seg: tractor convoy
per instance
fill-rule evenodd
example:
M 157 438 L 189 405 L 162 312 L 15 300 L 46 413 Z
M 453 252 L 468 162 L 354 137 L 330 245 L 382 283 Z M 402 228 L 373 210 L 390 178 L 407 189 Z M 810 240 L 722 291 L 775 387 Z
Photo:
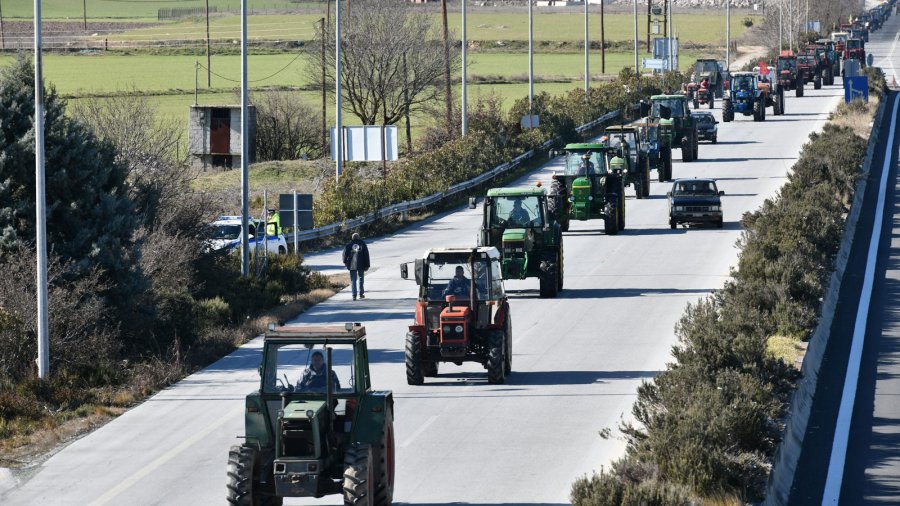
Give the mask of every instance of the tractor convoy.
M 671 189 L 657 198 L 668 198 L 668 223 L 671 228 L 689 224 L 723 228 L 722 195 L 714 179 L 673 179 L 673 150 L 680 150 L 682 163 L 698 160 L 700 139 L 717 143 L 718 122 L 711 112 L 690 110 L 721 104 L 721 121 L 733 122 L 736 116 L 750 116 L 757 122 L 765 121 L 768 107 L 776 117 L 785 113 L 786 92 L 803 98 L 806 83 L 817 89 L 833 85 L 847 60 L 854 59 L 865 65 L 865 45 L 870 31 L 877 30 L 892 10 L 883 4 L 841 26 L 841 31 L 797 49 L 781 51 L 771 62 L 762 62 L 752 71 L 730 72 L 724 62 L 699 58 L 681 92 L 654 95 L 640 108 L 648 115 L 632 123 L 606 127 L 597 139 L 567 144 L 558 153 L 565 156 L 545 186 L 490 188 L 481 200 L 481 226 L 474 245 L 430 248 L 419 258 L 400 264 L 400 278 L 413 278 L 418 288 L 413 319 L 405 336 L 404 358 L 407 384 L 422 385 L 439 374 L 442 364 L 479 363 L 485 370 L 487 384 L 502 385 L 513 371 L 513 344 L 511 306 L 504 281 L 536 279 L 540 298 L 556 298 L 564 288 L 564 240 L 574 221 L 601 220 L 604 235 L 614 236 L 626 228 L 626 188 L 637 201 L 651 197 L 651 172 L 660 183 L 672 182 Z M 371 377 L 365 327 L 356 322 L 337 325 L 270 325 L 263 338 L 258 389 L 245 397 L 243 442 L 230 448 L 227 465 L 227 502 L 237 506 L 281 505 L 284 497 L 320 497 L 340 493 L 346 505 L 389 505 L 393 503 L 395 455 L 393 392 L 375 390 Z M 469 209 L 478 209 L 477 197 L 469 200 Z

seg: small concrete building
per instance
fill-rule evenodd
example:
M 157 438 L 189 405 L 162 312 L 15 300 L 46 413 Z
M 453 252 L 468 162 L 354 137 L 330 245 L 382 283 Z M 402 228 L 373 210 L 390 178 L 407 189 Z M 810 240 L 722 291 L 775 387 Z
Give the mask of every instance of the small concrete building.
M 241 166 L 241 105 L 191 105 L 189 117 L 189 149 L 192 167 L 205 170 L 227 170 Z M 248 105 L 248 138 L 249 144 L 248 163 L 256 162 L 256 108 Z

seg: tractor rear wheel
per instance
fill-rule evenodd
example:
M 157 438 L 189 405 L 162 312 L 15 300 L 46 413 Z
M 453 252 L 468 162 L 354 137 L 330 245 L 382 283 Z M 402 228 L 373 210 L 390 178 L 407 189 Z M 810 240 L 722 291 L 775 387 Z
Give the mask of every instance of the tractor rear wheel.
M 635 180 L 633 183 L 634 188 L 635 192 L 635 197 L 636 199 L 640 199 L 644 198 L 643 191 L 644 190 L 643 183 L 641 180 Z
M 760 104 L 760 121 L 765 121 L 766 115 L 766 105 L 764 100 Z
M 671 229 L 676 229 L 677 227 L 677 223 L 670 215 L 669 224 Z
M 829 86 L 834 84 L 834 75 L 831 67 L 829 65 L 824 71 L 824 76 L 823 81 L 825 85 L 829 85 Z
M 504 370 L 506 375 L 509 375 L 512 371 L 511 367 L 512 359 L 512 332 L 511 317 L 507 309 L 506 319 L 505 320 L 504 334 L 506 345 L 506 350 L 504 364 Z
M 713 109 L 714 107 L 714 101 L 715 101 L 712 93 L 710 93 L 710 99 L 709 97 L 708 107 L 709 109 Z
M 761 102 L 757 99 L 753 104 L 753 120 L 756 122 L 762 121 L 760 109 L 761 109 Z
M 375 479 L 374 505 L 385 506 L 392 504 L 395 478 L 395 445 L 392 408 L 386 408 L 384 424 L 380 443 L 373 448 L 372 455 L 373 474 Z
M 699 134 L 695 131 L 692 137 L 693 139 L 693 144 L 692 161 L 695 161 L 699 159 Z
M 625 209 L 626 201 L 625 203 L 624 187 L 621 192 L 618 196 L 619 207 L 617 217 L 617 222 L 618 230 L 620 231 L 625 229 L 626 207 Z
M 348 506 L 372 506 L 376 505 L 375 498 L 376 478 L 372 447 L 368 444 L 360 443 L 353 443 L 347 450 L 344 457 L 343 490 L 344 504 Z
M 671 148 L 666 148 L 665 153 L 664 161 L 665 177 L 665 181 L 671 181 L 673 172 L 672 167 L 672 157 Z
M 798 79 L 796 90 L 796 96 L 799 97 L 803 97 L 804 95 L 804 83 L 803 81 Z
M 731 100 L 723 100 L 722 112 L 723 122 L 731 122 L 734 118 L 733 105 Z
M 564 283 L 564 252 L 562 243 L 560 240 L 560 249 L 558 255 L 558 260 L 557 264 L 558 268 L 557 270 L 558 276 L 558 291 L 562 291 Z
M 569 227 L 569 217 L 566 209 L 567 201 L 567 194 L 565 185 L 554 178 L 550 184 L 550 189 L 548 201 L 548 210 L 551 215 L 557 218 L 563 231 L 568 231 Z
M 406 336 L 405 359 L 407 381 L 409 385 L 422 385 L 424 382 L 424 375 L 422 355 L 423 355 L 421 338 L 417 332 L 409 332 Z
M 693 107 L 694 109 L 698 109 L 700 104 L 699 103 L 699 99 L 695 97 L 693 100 Z
M 503 384 L 505 381 L 505 337 L 503 332 L 495 331 L 488 336 L 488 355 L 486 364 L 488 380 L 489 384 Z
M 650 196 L 650 170 L 649 163 L 646 167 L 643 178 L 642 183 L 644 191 L 644 197 L 647 198 Z
M 553 265 L 546 271 L 541 274 L 539 278 L 540 286 L 540 298 L 554 298 L 558 293 L 558 275 L 557 266 Z
M 608 235 L 616 235 L 618 232 L 618 206 L 611 200 L 605 205 L 604 228 L 604 232 Z
M 821 76 L 816 76 L 816 78 L 814 80 L 814 89 L 819 90 L 817 89 L 821 89 L 822 85 L 822 80 Z
M 692 153 L 692 145 L 687 135 L 682 140 L 681 146 L 682 158 L 682 162 L 690 162 Z

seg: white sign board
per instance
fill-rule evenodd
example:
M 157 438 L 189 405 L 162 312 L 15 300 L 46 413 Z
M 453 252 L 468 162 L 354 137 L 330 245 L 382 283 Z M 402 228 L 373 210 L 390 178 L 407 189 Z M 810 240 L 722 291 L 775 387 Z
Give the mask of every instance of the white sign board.
M 660 70 L 666 70 L 668 67 L 668 61 L 664 59 L 649 59 L 645 58 L 641 60 L 645 69 Z
M 807 31 L 810 31 L 820 33 L 821 31 L 821 25 L 820 21 L 808 21 L 807 27 Z
M 380 161 L 384 160 L 393 161 L 398 160 L 398 136 L 397 127 L 393 125 L 385 126 L 343 126 L 343 148 L 345 161 Z M 337 159 L 335 134 L 336 129 L 331 127 L 331 159 Z
M 524 129 L 539 128 L 539 115 L 526 115 L 520 118 L 520 122 L 521 128 Z

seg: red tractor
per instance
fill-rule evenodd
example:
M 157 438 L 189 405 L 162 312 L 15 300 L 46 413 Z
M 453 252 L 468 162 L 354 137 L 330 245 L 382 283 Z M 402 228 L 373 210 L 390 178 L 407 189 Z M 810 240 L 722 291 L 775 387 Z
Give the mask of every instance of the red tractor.
M 854 59 L 860 61 L 860 66 L 865 66 L 866 55 L 864 47 L 864 42 L 860 39 L 855 39 L 851 38 L 846 41 L 843 51 L 843 60 Z
M 502 384 L 511 371 L 512 353 L 512 331 L 509 306 L 503 283 L 500 252 L 494 247 L 471 248 L 437 248 L 426 251 L 424 257 L 415 260 L 415 279 L 419 287 L 414 323 L 407 332 L 405 355 L 407 382 L 411 385 L 422 385 L 425 377 L 437 377 L 439 362 L 451 362 L 461 366 L 463 362 L 477 362 L 485 367 L 489 384 Z M 401 278 L 408 279 L 408 263 L 401 265 Z
M 797 60 L 798 74 L 802 76 L 803 83 L 813 83 L 815 89 L 821 89 L 822 83 L 822 79 L 821 70 L 816 59 L 815 53 L 811 51 L 805 51 L 798 53 Z
M 793 52 L 789 50 L 784 50 L 776 59 L 775 65 L 776 71 L 776 79 L 779 88 L 783 90 L 795 90 L 796 97 L 802 97 L 804 93 L 804 79 L 801 72 L 798 69 L 797 59 Z

